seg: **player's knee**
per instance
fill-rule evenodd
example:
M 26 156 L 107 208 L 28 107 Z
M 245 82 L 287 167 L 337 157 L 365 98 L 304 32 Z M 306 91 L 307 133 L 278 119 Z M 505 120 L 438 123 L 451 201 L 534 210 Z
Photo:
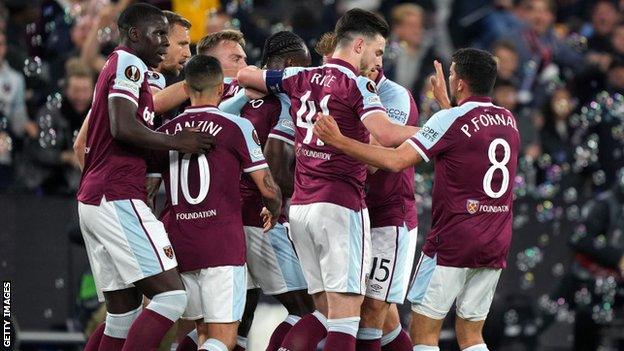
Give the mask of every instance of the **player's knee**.
M 188 298 L 186 291 L 182 290 L 174 290 L 154 295 L 147 308 L 166 317 L 171 320 L 174 321 L 178 320 L 184 312 L 187 306 Z
M 361 308 L 361 325 L 369 327 L 373 327 L 382 328 L 388 308 L 389 304 L 384 301 L 374 300 L 376 299 L 365 298 Z

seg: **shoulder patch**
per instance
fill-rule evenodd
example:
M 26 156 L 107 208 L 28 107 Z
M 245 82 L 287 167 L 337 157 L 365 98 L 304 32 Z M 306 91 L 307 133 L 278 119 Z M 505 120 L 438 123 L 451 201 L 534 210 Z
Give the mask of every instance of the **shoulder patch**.
M 140 72 L 139 68 L 133 65 L 129 65 L 131 66 L 126 67 L 124 71 L 125 76 L 131 81 L 136 82 L 138 82 L 140 78 Z

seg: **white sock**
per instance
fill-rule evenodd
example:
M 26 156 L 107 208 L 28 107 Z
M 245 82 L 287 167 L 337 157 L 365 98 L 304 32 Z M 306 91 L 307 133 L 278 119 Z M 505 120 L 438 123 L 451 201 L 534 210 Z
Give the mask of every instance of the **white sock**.
M 237 345 L 245 349 L 247 349 L 248 338 L 246 337 L 241 336 L 237 336 L 237 342 L 236 340 Z
M 486 344 L 484 343 L 480 344 L 479 344 L 471 346 L 462 350 L 463 351 L 489 351 Z
M 439 347 L 437 346 L 420 345 L 416 345 L 414 346 L 413 347 L 413 351 L 440 351 Z
M 328 332 L 338 332 L 351 335 L 355 338 L 357 334 L 359 327 L 360 317 L 346 317 L 348 318 L 332 319 L 327 319 L 327 328 Z
M 294 315 L 289 315 L 285 318 L 284 322 L 289 324 L 293 326 L 301 319 L 301 317 Z
M 213 351 L 228 351 L 228 349 L 226 345 L 222 342 L 216 339 L 212 338 L 206 341 L 199 349 L 200 350 Z
M 182 290 L 175 290 L 158 294 L 153 297 L 146 308 L 151 310 L 169 319 L 174 322 L 180 318 L 186 309 L 188 297 L 186 291 Z
M 121 314 L 117 314 L 107 313 L 104 334 L 111 337 L 119 339 L 126 339 L 130 328 L 133 322 L 137 319 L 143 309 L 140 305 L 137 309 Z
M 320 311 L 316 310 L 312 313 L 323 325 L 324 325 L 327 330 L 328 327 L 328 323 L 327 319 Z
M 401 325 L 399 324 L 395 329 L 387 334 L 383 335 L 381 338 L 381 345 L 382 347 L 390 343 L 395 340 L 400 333 L 402 329 Z
M 357 332 L 357 334 L 356 339 L 361 340 L 372 340 L 381 339 L 383 333 L 381 329 L 371 328 L 360 328 Z

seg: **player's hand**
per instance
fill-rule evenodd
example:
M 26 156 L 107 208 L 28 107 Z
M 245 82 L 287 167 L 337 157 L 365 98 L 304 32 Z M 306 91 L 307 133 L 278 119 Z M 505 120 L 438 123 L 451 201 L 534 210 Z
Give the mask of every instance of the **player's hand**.
M 260 99 L 266 96 L 267 94 L 264 93 L 248 87 L 246 88 L 245 89 L 245 94 L 249 100 L 255 100 Z
M 341 133 L 337 123 L 334 118 L 330 115 L 325 115 L 321 113 L 318 113 L 316 121 L 314 124 L 314 128 L 313 130 L 314 134 L 326 144 L 336 147 L 340 141 L 343 136 Z
M 214 148 L 215 141 L 213 136 L 206 133 L 199 132 L 198 128 L 185 128 L 174 135 L 175 141 L 175 149 L 183 153 L 206 153 Z
M 432 92 L 436 100 L 442 109 L 446 109 L 451 107 L 451 103 L 448 94 L 446 82 L 443 70 L 442 65 L 439 61 L 435 60 L 434 65 L 436 73 L 430 77 L 430 83 L 432 87 Z
M 278 218 L 271 213 L 266 207 L 263 207 L 262 211 L 261 211 L 260 215 L 263 221 L 263 232 L 266 233 L 274 227 L 276 223 Z

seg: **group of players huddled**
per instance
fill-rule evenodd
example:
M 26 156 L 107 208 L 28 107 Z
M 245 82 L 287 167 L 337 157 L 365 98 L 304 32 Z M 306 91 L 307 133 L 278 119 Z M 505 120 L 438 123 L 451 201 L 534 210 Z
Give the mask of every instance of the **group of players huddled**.
M 389 29 L 382 17 L 360 9 L 349 10 L 338 20 L 334 31 L 320 38 L 316 49 L 323 57 L 323 66 L 311 67 L 310 52 L 301 38 L 289 31 L 275 33 L 265 41 L 261 68 L 247 66 L 242 32 L 225 30 L 207 35 L 197 44 L 197 55 L 190 56 L 188 33 L 190 23 L 174 13 L 141 3 L 130 6 L 119 16 L 120 44 L 109 57 L 98 79 L 91 110 L 74 145 L 84 166 L 78 197 L 80 223 L 97 288 L 108 309 L 106 320 L 89 339 L 85 350 L 155 350 L 165 334 L 179 318 L 195 322 L 195 329 L 180 341 L 177 350 L 244 350 L 259 290 L 275 297 L 289 312 L 272 334 L 267 351 L 314 351 L 324 338 L 324 350 L 436 350 L 443 319 L 456 302 L 456 335 L 461 350 L 488 350 L 481 333 L 511 241 L 512 189 L 520 140 L 514 117 L 506 109 L 493 105 L 489 97 L 496 77 L 496 62 L 489 53 L 471 48 L 458 50 L 452 57 L 448 89 L 441 65 L 435 61 L 436 74 L 430 80 L 442 110 L 431 116 L 422 128 L 417 128 L 418 112 L 411 92 L 383 76 L 382 59 Z M 414 195 L 414 164 L 435 159 L 432 226 L 411 281 L 417 234 L 417 216 Z M 407 298 L 413 306 L 409 336 L 401 327 L 397 307 Z M 153 199 L 162 181 L 166 190 L 166 203 L 158 219 L 153 211 Z M 165 88 L 162 72 L 178 74 L 183 69 L 185 80 Z M 168 119 L 164 112 L 178 107 L 181 113 Z

